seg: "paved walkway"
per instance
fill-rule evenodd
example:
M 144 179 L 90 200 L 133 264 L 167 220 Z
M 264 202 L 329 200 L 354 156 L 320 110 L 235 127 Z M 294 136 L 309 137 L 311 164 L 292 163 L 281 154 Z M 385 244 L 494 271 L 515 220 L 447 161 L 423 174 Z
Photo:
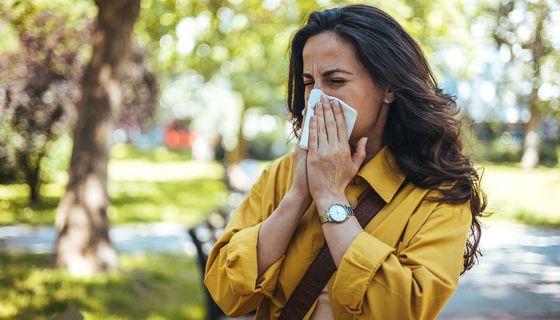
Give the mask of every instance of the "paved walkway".
M 477 266 L 465 274 L 460 280 L 460 286 L 442 313 L 440 319 L 560 319 L 560 230 L 547 230 L 530 228 L 515 224 L 501 223 L 492 225 L 483 231 L 482 250 L 484 255 Z
M 560 230 L 548 230 L 526 227 L 516 224 L 501 223 L 490 225 L 484 232 L 481 246 L 484 254 L 477 266 L 461 278 L 459 288 L 443 311 L 439 319 L 560 319 Z M 111 228 L 110 235 L 118 251 L 130 253 L 146 251 L 153 252 L 184 252 L 191 257 L 196 255 L 195 248 L 182 225 L 171 223 L 158 223 L 138 225 L 122 225 Z M 25 226 L 0 227 L 0 250 L 13 252 L 18 251 L 41 253 L 52 252 L 55 236 L 53 228 L 46 227 L 36 228 Z
M 187 233 L 184 225 L 173 223 L 164 222 L 159 223 L 120 225 L 112 227 L 110 231 L 110 237 L 114 245 L 119 252 L 127 253 L 146 252 L 171 252 L 178 253 L 183 252 L 192 257 L 196 256 L 196 249 L 191 239 Z M 48 253 L 52 253 L 55 245 L 56 233 L 53 227 L 32 227 L 25 225 L 0 227 L 0 251 L 15 252 Z

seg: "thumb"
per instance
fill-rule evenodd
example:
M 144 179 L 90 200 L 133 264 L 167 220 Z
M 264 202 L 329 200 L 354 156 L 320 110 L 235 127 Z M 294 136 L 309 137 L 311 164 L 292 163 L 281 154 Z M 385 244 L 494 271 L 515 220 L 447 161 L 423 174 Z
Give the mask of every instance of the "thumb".
M 298 160 L 306 160 L 307 156 L 307 152 L 309 151 L 302 148 L 298 145 L 296 145 L 294 151 L 295 159 Z
M 356 172 L 358 171 L 360 167 L 366 156 L 366 151 L 365 151 L 367 143 L 368 138 L 366 137 L 362 137 L 358 142 L 356 146 L 355 152 L 352 156 L 352 161 Z

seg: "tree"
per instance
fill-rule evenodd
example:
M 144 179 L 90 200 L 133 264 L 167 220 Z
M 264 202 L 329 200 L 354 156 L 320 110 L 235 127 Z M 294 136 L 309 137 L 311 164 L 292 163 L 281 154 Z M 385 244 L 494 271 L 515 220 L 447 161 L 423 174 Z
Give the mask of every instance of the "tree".
M 156 1 L 148 0 L 143 2 L 143 10 L 137 29 L 137 33 L 140 43 L 149 47 L 152 68 L 164 78 L 172 81 L 193 70 L 208 82 L 218 78 L 225 78 L 231 85 L 233 91 L 239 93 L 241 100 L 241 108 L 238 115 L 234 115 L 242 124 L 245 111 L 249 108 L 263 108 L 273 113 L 281 113 L 283 108 L 284 85 L 287 73 L 286 46 L 292 32 L 300 21 L 302 1 L 297 1 L 295 6 L 283 6 L 281 2 L 272 1 L 268 4 L 261 0 L 255 1 L 212 1 L 208 2 L 170 1 Z M 237 134 L 237 149 L 228 151 L 228 159 L 233 163 L 243 158 L 245 153 L 245 139 L 240 125 Z M 316 6 L 314 1 L 308 2 L 310 6 Z
M 557 100 L 559 96 L 558 92 L 560 75 L 559 69 L 560 65 L 560 42 L 557 35 L 559 21 L 553 22 L 553 13 L 560 14 L 560 2 L 556 0 L 539 0 L 535 1 L 509 0 L 500 0 L 496 8 L 489 8 L 488 13 L 494 18 L 493 31 L 493 38 L 499 49 L 505 52 L 505 56 L 509 57 L 508 66 L 512 71 L 506 74 L 502 81 L 507 82 L 509 90 L 514 90 L 517 100 L 529 110 L 530 117 L 525 127 L 524 137 L 524 150 L 522 158 L 522 168 L 534 168 L 539 162 L 539 125 L 543 116 L 559 113 L 560 107 Z
M 16 30 L 17 50 L 5 52 L 0 62 L 0 90 L 3 94 L 2 113 L 0 120 L 0 154 L 4 161 L 1 166 L 7 171 L 3 175 L 10 174 L 16 179 L 20 173 L 29 188 L 29 200 L 31 205 L 37 205 L 39 201 L 39 192 L 42 179 L 41 172 L 41 162 L 45 154 L 49 142 L 64 131 L 70 121 L 73 109 L 78 100 L 79 92 L 77 81 L 81 75 L 84 64 L 83 53 L 87 46 L 76 38 L 88 41 L 89 29 L 86 18 L 77 18 L 80 23 L 66 24 L 71 19 L 68 14 L 47 10 L 36 12 L 33 7 L 20 4 L 0 8 L 0 12 L 9 26 Z
M 72 274 L 88 274 L 114 268 L 118 265 L 116 253 L 109 238 L 109 223 L 107 212 L 109 201 L 107 186 L 107 168 L 112 130 L 122 104 L 122 91 L 120 85 L 121 68 L 130 50 L 132 30 L 140 9 L 140 0 L 95 0 L 98 10 L 95 28 L 92 36 L 93 42 L 93 51 L 90 61 L 85 70 L 81 84 L 82 97 L 79 104 L 77 120 L 73 133 L 73 146 L 69 169 L 69 178 L 67 188 L 57 210 L 56 225 L 58 235 L 56 243 L 55 264 L 59 267 L 67 267 Z
M 159 90 L 159 84 L 154 74 L 145 66 L 145 58 L 146 54 L 145 50 L 136 45 L 134 45 L 128 58 L 123 63 L 120 86 L 122 94 L 121 106 L 116 125 L 119 129 L 123 129 L 127 136 L 127 141 L 131 141 L 135 136 L 153 127 L 154 123 L 154 116 L 156 109 Z
M 136 31 L 140 43 L 149 48 L 151 67 L 168 84 L 185 74 L 198 73 L 207 83 L 216 78 L 225 78 L 231 83 L 231 87 L 242 99 L 239 115 L 228 114 L 230 118 L 238 118 L 239 125 L 237 132 L 237 148 L 228 152 L 230 163 L 245 157 L 244 117 L 251 108 L 260 109 L 262 113 L 286 115 L 285 99 L 288 66 L 287 53 L 290 38 L 311 11 L 333 6 L 348 4 L 348 1 L 304 1 L 300 0 L 286 1 L 262 0 L 240 1 L 190 1 L 170 0 L 166 1 L 144 0 L 142 4 L 142 11 Z M 401 22 L 422 43 L 428 54 L 433 52 L 433 47 L 443 44 L 447 46 L 460 42 L 464 44 L 465 31 L 459 34 L 460 38 L 454 38 L 457 34 L 452 29 L 468 29 L 468 24 L 460 9 L 460 1 L 424 1 L 420 3 L 407 0 L 390 2 L 373 1 L 374 5 L 386 10 Z M 188 104 L 184 103 L 177 109 L 188 108 Z M 184 100 L 190 97 L 186 94 Z

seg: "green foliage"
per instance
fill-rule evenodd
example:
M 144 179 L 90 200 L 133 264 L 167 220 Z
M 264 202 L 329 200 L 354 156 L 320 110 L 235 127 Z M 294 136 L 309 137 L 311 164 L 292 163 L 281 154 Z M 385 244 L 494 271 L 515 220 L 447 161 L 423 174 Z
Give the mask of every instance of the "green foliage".
M 559 22 L 557 16 L 560 12 L 560 2 L 555 0 L 524 1 L 520 0 L 500 0 L 490 4 L 485 4 L 488 8 L 486 13 L 492 21 L 493 38 L 508 66 L 508 70 L 501 79 L 503 86 L 503 91 L 512 91 L 523 104 L 529 104 L 529 96 L 532 89 L 538 91 L 537 104 L 542 113 L 552 115 L 560 115 L 560 104 L 558 100 L 560 93 L 557 89 L 560 85 L 560 40 L 554 30 L 558 30 Z M 530 84 L 530 89 L 526 86 Z
M 80 80 L 91 53 L 90 36 L 96 11 L 93 1 L 76 1 L 70 8 L 65 1 L 33 1 L 7 1 L 0 4 L 0 24 L 8 26 L 7 30 L 0 33 L 0 43 L 5 43 L 6 47 L 0 47 L 0 106 L 4 109 L 0 118 L 0 181 L 23 182 L 29 184 L 30 200 L 35 206 L 39 201 L 40 182 L 54 180 L 58 172 L 67 166 L 62 162 L 69 161 L 70 144 L 67 137 L 56 138 L 69 132 L 80 97 Z M 118 116 L 118 127 L 137 132 L 149 128 L 157 100 L 158 86 L 155 77 L 143 65 L 144 53 L 136 46 L 134 51 L 126 62 L 121 76 L 122 102 L 121 112 Z
M 143 0 L 140 18 L 134 29 L 139 43 L 150 50 L 150 65 L 161 77 L 172 79 L 192 69 L 208 79 L 217 76 L 229 77 L 237 91 L 242 95 L 247 107 L 265 107 L 273 113 L 281 111 L 288 67 L 287 54 L 290 37 L 313 10 L 351 3 L 347 1 L 306 1 L 296 0 L 288 2 L 255 0 L 251 1 L 173 1 Z M 394 15 L 424 47 L 429 54 L 435 51 L 434 47 L 449 46 L 460 43 L 464 46 L 466 38 L 461 36 L 468 33 L 468 21 L 463 17 L 462 1 L 425 1 L 420 3 L 401 0 L 388 4 L 382 1 L 371 2 Z
M 481 141 L 477 141 L 469 153 L 475 159 L 482 160 L 498 164 L 508 163 L 510 164 L 519 163 L 522 156 L 522 150 L 520 146 L 510 142 L 506 134 L 504 137 L 487 142 Z
M 0 319 L 51 319 L 69 309 L 76 309 L 87 319 L 202 319 L 204 315 L 204 304 L 201 278 L 196 261 L 181 254 L 162 254 L 120 255 L 119 260 L 123 269 L 119 272 L 97 275 L 88 279 L 73 278 L 64 271 L 49 268 L 51 256 L 30 254 L 12 254 L 0 253 Z
M 469 132 L 469 128 L 463 128 L 463 138 L 465 142 L 467 153 L 476 161 L 481 161 L 490 162 L 496 164 L 502 164 L 507 163 L 512 164 L 520 162 L 523 152 L 523 126 L 519 124 L 506 124 L 499 122 L 493 121 L 491 122 L 482 122 L 473 126 L 475 132 Z M 558 142 L 553 140 L 547 141 L 543 139 L 540 143 L 539 157 L 541 166 L 555 167 L 558 163 L 560 148 Z
M 207 80 L 216 77 L 226 77 L 231 81 L 234 90 L 240 93 L 246 107 L 264 107 L 274 113 L 281 111 L 287 72 L 287 61 L 285 55 L 289 38 L 302 17 L 302 1 L 298 1 L 292 6 L 280 3 L 276 8 L 263 5 L 264 1 L 167 1 L 147 0 L 142 2 L 141 16 L 135 28 L 135 33 L 140 44 L 148 47 L 150 52 L 150 66 L 164 79 L 173 79 L 193 69 Z
M 541 164 L 545 166 L 553 167 L 559 164 L 560 152 L 560 147 L 557 143 L 543 143 L 540 148 L 539 153 L 539 159 Z
M 47 143 L 45 156 L 41 160 L 41 181 L 48 182 L 61 182 L 65 181 L 67 174 L 67 169 L 70 159 L 72 147 L 72 138 L 67 134 L 63 134 Z
M 194 101 L 192 92 L 202 92 L 200 88 L 175 90 L 173 103 L 162 102 L 163 117 L 190 117 L 197 106 L 204 105 L 204 109 L 218 109 L 227 115 L 221 128 L 225 148 L 230 151 L 242 137 L 235 129 L 229 130 L 231 122 L 238 126 L 246 109 L 261 108 L 268 114 L 280 115 L 286 119 L 285 97 L 288 69 L 288 49 L 291 36 L 305 21 L 310 12 L 360 1 L 269 1 L 260 0 L 244 1 L 225 1 L 143 0 L 140 18 L 135 27 L 135 34 L 141 46 L 147 47 L 149 52 L 148 60 L 151 69 L 155 70 L 163 84 L 165 97 L 167 88 L 191 74 L 199 75 L 205 84 L 212 83 L 216 78 L 225 79 L 233 91 L 241 97 L 239 108 L 232 108 L 238 102 L 228 98 L 216 105 Z M 469 22 L 465 15 L 462 1 L 445 1 L 437 0 L 418 2 L 401 0 L 392 2 L 376 1 L 368 2 L 386 10 L 402 23 L 421 44 L 430 57 L 439 50 L 450 48 L 457 45 L 474 47 L 469 42 Z M 437 74 L 445 73 L 442 59 L 436 55 L 432 60 Z M 196 122 L 202 122 L 201 117 L 212 117 L 211 112 L 198 112 Z M 456 67 L 461 73 L 468 65 Z M 205 133 L 211 136 L 216 133 L 206 129 Z
M 24 49 L 19 42 L 19 38 L 18 34 L 22 31 L 33 31 L 38 32 L 51 31 L 55 28 L 61 27 L 52 20 L 37 24 L 36 17 L 46 12 L 54 13 L 65 18 L 64 23 L 64 28 L 72 28 L 82 29 L 86 28 L 89 20 L 93 19 L 96 15 L 97 11 L 93 1 L 87 0 L 74 0 L 71 7 L 66 0 L 28 0 L 24 1 L 18 0 L 6 0 L 0 3 L 0 12 L 1 20 L 4 24 L 0 32 L 0 50 L 1 53 L 9 53 L 18 52 Z M 80 53 L 80 60 L 87 60 L 91 52 L 87 49 Z M 83 43 L 86 39 L 78 37 L 75 33 L 74 41 Z M 62 50 L 59 46 L 57 49 Z M 65 67 L 73 67 L 69 65 Z
M 289 151 L 292 147 L 284 137 L 284 133 L 282 129 L 270 132 L 258 134 L 254 139 L 248 141 L 248 148 L 247 152 L 249 158 L 259 160 L 270 160 L 275 159 L 279 157 Z
M 83 17 L 79 18 L 64 11 L 57 11 L 52 7 L 42 9 L 38 2 L 11 2 L 0 5 L 1 23 L 9 25 L 17 45 L 10 47 L 13 51 L 4 51 L 0 63 L 0 104 L 3 110 L 0 119 L 0 157 L 3 161 L 2 170 L 9 176 L 24 181 L 29 185 L 30 199 L 33 203 L 37 203 L 40 180 L 41 163 L 46 151 L 47 144 L 66 129 L 79 97 L 78 80 L 85 65 L 85 57 L 89 48 L 87 44 L 89 32 L 87 20 Z

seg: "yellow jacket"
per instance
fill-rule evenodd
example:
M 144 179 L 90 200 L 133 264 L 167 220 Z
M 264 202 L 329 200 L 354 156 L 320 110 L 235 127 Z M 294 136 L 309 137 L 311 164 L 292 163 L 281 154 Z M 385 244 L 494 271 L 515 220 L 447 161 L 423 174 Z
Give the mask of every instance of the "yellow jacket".
M 389 148 L 385 147 L 361 168 L 357 176 L 346 190 L 347 199 L 355 207 L 357 200 L 368 184 L 388 203 L 354 240 L 344 255 L 339 267 L 328 282 L 328 292 L 334 319 L 435 319 L 456 288 L 462 266 L 466 240 L 472 218 L 468 204 L 453 205 L 424 200 L 435 193 L 409 183 L 397 193 L 404 177 L 397 167 Z M 265 169 L 247 197 L 234 213 L 223 234 L 212 250 L 208 259 L 204 281 L 209 291 L 222 310 L 230 316 L 239 316 L 257 309 L 256 319 L 276 319 L 303 275 L 325 242 L 314 203 L 307 210 L 294 234 L 286 253 L 257 279 L 257 241 L 261 223 L 273 212 L 289 189 L 292 181 L 293 157 L 291 153 L 273 162 Z M 315 307 L 315 303 L 304 318 L 309 319 Z

